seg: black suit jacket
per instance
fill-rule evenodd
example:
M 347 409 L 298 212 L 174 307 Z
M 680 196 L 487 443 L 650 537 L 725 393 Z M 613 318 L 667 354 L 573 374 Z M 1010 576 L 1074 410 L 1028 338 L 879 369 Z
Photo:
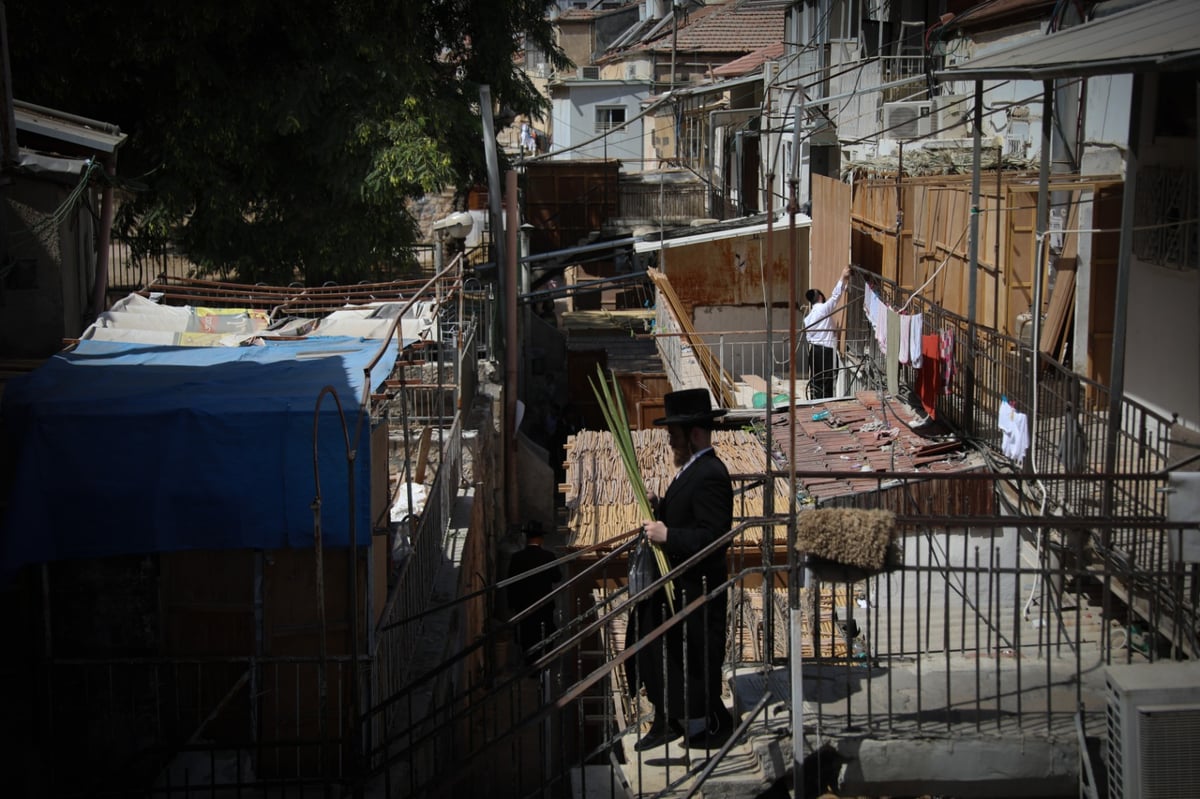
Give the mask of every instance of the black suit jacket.
M 668 528 L 664 549 L 673 568 L 731 530 L 733 505 L 731 481 L 726 467 L 713 451 L 709 450 L 690 465 L 672 482 L 659 502 L 656 515 Z M 719 548 L 683 574 L 676 582 L 676 608 L 682 606 L 681 592 L 686 592 L 687 601 L 694 599 L 706 590 L 711 591 L 727 578 L 725 546 Z

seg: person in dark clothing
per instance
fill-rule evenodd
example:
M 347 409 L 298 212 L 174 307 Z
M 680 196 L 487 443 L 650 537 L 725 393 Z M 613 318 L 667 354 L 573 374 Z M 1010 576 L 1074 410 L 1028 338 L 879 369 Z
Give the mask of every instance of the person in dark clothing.
M 686 734 L 689 747 L 713 747 L 729 737 L 734 720 L 722 702 L 721 680 L 726 640 L 727 596 L 723 590 L 660 638 L 647 645 L 629 662 L 630 683 L 634 690 L 643 685 L 654 710 L 653 724 L 633 748 L 640 752 Z M 733 498 L 729 472 L 710 445 L 713 421 L 726 411 L 712 408 L 707 389 L 691 389 L 668 393 L 664 399 L 666 416 L 654 423 L 667 426 L 675 466 L 680 468 L 661 499 L 656 502 L 655 519 L 642 522 L 647 538 L 661 546 L 671 567 L 677 566 L 728 532 L 732 524 Z M 678 613 L 687 603 L 722 586 L 727 577 L 726 547 L 719 547 L 676 578 L 674 607 Z M 629 643 L 640 641 L 666 620 L 670 612 L 664 590 L 660 589 L 634 607 Z
M 558 565 L 532 574 L 507 586 L 507 597 L 510 613 L 514 616 L 544 599 L 552 590 L 554 585 L 563 579 Z M 556 558 L 552 553 L 543 548 L 544 534 L 541 524 L 535 520 L 525 524 L 526 546 L 511 556 L 509 566 L 509 577 L 513 578 L 555 562 Z M 517 640 L 528 658 L 536 644 L 555 631 L 554 602 L 544 602 L 531 613 L 519 621 L 516 628 Z

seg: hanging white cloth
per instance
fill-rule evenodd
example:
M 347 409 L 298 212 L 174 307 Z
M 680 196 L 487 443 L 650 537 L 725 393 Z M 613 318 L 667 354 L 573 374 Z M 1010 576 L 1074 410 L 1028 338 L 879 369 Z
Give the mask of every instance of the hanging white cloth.
M 1025 414 L 1017 412 L 1007 400 L 1003 399 L 1000 406 L 998 421 L 998 426 L 1002 433 L 1001 449 L 1005 456 L 1016 462 L 1022 462 L 1029 445 L 1028 419 Z
M 911 328 L 909 336 L 910 352 L 909 359 L 913 368 L 921 368 L 923 359 L 922 352 L 923 318 L 923 314 L 917 313 L 908 317 Z

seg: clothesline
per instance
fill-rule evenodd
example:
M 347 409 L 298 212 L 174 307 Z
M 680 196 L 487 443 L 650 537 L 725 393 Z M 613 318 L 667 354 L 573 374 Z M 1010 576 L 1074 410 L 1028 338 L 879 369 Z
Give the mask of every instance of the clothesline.
M 1084 228 L 1062 229 L 1054 228 L 1037 234 L 1039 239 L 1048 235 L 1075 234 L 1120 233 L 1123 228 Z M 1195 224 L 1200 218 L 1194 217 L 1189 219 L 1155 224 L 1134 226 L 1129 229 L 1135 231 L 1144 231 L 1185 226 Z

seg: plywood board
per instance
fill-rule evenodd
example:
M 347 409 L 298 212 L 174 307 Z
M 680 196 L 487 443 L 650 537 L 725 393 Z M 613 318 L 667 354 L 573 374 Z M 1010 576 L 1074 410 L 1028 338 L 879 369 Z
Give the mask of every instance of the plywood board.
M 232 656 L 253 654 L 255 650 L 254 611 L 255 557 L 252 550 L 164 552 L 160 556 L 164 654 L 170 656 Z
M 414 482 L 422 485 L 425 481 L 425 477 L 432 434 L 432 427 L 426 426 L 422 429 L 418 443 L 416 464 L 414 470 Z
M 1065 237 L 1063 249 L 1055 265 L 1055 280 L 1040 337 L 1039 350 L 1043 355 L 1054 356 L 1064 338 L 1065 330 L 1073 308 L 1076 282 L 1076 267 L 1078 234 L 1068 233 Z M 1078 212 L 1076 203 L 1072 202 L 1066 230 L 1074 230 L 1077 226 Z
M 812 262 L 807 284 L 828 293 L 846 265 L 851 261 L 851 225 L 850 221 L 851 203 L 851 187 L 840 180 L 817 175 L 812 177 L 813 207 L 812 238 Z
M 937 272 L 937 278 L 921 292 L 948 312 L 967 318 L 971 309 L 969 260 L 971 209 L 971 175 L 965 174 L 905 178 L 905 190 L 898 197 L 894 177 L 873 177 L 854 181 L 850 209 L 853 257 L 860 265 L 908 288 L 917 288 Z M 1036 225 L 1037 176 L 1016 171 L 984 172 L 978 230 L 975 317 L 980 323 L 1012 336 L 1021 332 L 1017 317 L 1029 311 L 1032 303 L 1037 239 Z M 1103 285 L 1094 288 L 1102 319 L 1089 338 L 1089 349 L 1095 353 L 1089 376 L 1107 375 L 1111 333 L 1111 298 Z M 1074 176 L 1051 176 L 1050 192 L 1095 190 L 1098 198 L 1119 189 L 1119 182 L 1110 177 L 1084 180 Z M 1102 284 L 1116 268 L 1102 254 L 1119 251 L 1115 243 L 1102 244 L 1107 234 L 1097 234 L 1093 245 L 1095 272 Z M 1100 223 L 1101 210 L 1097 208 L 1094 228 L 1119 228 L 1119 215 Z M 896 210 L 903 210 L 901 236 L 896 233 Z M 911 255 L 912 273 L 905 271 Z M 905 252 L 896 252 L 898 240 Z
M 649 374 L 645 373 L 619 373 L 616 378 L 626 405 L 627 415 L 633 429 L 645 429 L 653 426 L 653 420 L 660 417 L 663 404 L 662 397 L 671 390 L 671 384 L 664 373 Z

